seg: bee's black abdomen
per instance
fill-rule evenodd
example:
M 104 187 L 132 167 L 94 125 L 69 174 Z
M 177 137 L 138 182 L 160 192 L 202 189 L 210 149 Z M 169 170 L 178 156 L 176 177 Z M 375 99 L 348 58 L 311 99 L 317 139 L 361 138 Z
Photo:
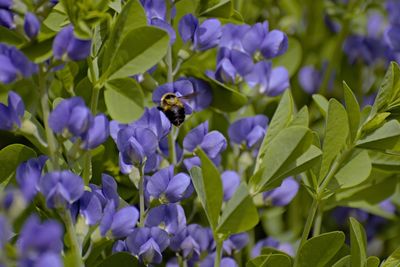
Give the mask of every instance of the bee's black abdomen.
M 175 106 L 172 106 L 170 109 L 164 110 L 164 113 L 173 125 L 178 126 L 179 126 L 184 122 L 185 118 L 185 112 L 184 108 L 179 107 Z

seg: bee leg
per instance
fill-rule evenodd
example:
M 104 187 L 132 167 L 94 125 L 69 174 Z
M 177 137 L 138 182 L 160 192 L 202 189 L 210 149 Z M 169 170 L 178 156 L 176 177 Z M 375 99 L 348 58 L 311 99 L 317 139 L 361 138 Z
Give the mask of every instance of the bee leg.
M 161 111 L 163 111 L 163 109 L 159 106 L 157 106 L 157 109 Z

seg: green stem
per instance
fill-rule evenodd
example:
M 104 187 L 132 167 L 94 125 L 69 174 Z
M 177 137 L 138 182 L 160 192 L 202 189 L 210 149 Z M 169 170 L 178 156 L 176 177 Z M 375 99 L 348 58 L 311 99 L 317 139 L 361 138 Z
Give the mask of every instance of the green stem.
M 323 203 L 322 201 L 318 208 L 314 224 L 313 235 L 314 236 L 318 236 L 320 234 L 321 230 L 322 221 L 323 213 Z
M 139 168 L 139 175 L 140 175 L 139 179 L 139 183 L 138 188 L 139 186 L 139 202 L 140 214 L 139 225 L 141 228 L 144 224 L 145 210 L 144 188 L 144 163 L 142 167 L 141 165 Z
M 79 244 L 75 230 L 71 216 L 71 215 L 67 209 L 63 208 L 62 207 L 61 216 L 65 224 L 66 228 L 67 235 L 69 239 L 71 248 L 72 261 L 73 265 L 71 266 L 77 267 L 84 266 L 82 260 L 80 244 Z
M 216 254 L 215 256 L 214 267 L 220 267 L 221 258 L 222 254 L 222 250 L 223 242 L 222 240 L 219 240 L 215 239 L 217 240 L 216 243 Z
M 52 164 L 53 170 L 59 169 L 58 161 L 57 156 L 57 145 L 56 140 L 50 127 L 48 122 L 50 110 L 49 112 L 49 102 L 48 93 L 46 85 L 46 74 L 44 70 L 44 66 L 40 64 L 39 69 L 39 87 L 41 98 L 41 106 L 43 114 L 43 119 L 48 146 L 48 150 Z
M 308 215 L 305 226 L 304 227 L 300 243 L 298 249 L 298 251 L 296 255 L 295 262 L 294 266 L 297 266 L 298 262 L 299 251 L 304 244 L 307 240 L 308 237 L 311 230 L 315 215 L 317 211 L 319 202 L 318 201 L 317 199 L 313 199 L 313 201 L 310 209 Z
M 174 126 L 172 126 L 171 131 L 168 137 L 169 153 L 169 158 L 170 164 L 171 164 L 175 165 L 177 161 L 176 158 L 176 154 L 175 141 L 176 129 L 178 129 Z

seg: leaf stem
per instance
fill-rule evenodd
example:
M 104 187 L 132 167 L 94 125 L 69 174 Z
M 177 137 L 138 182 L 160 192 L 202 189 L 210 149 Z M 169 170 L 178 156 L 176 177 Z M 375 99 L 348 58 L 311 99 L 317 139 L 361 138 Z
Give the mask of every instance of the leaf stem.
M 222 254 L 223 241 L 221 240 L 216 239 L 216 252 L 214 264 L 214 267 L 220 267 L 220 265 Z
M 48 150 L 50 157 L 53 169 L 55 170 L 59 169 L 58 161 L 57 156 L 57 145 L 56 140 L 50 127 L 48 122 L 50 110 L 49 112 L 49 102 L 48 93 L 46 85 L 46 79 L 47 75 L 42 64 L 39 66 L 39 87 L 41 98 L 41 106 L 43 114 L 43 121 L 45 129 L 46 137 L 48 145 Z
M 323 212 L 323 203 L 322 201 L 318 208 L 314 224 L 313 232 L 313 236 L 318 236 L 320 234 L 322 222 Z
M 66 210 L 64 206 L 60 211 L 60 214 L 64 222 L 66 229 L 67 235 L 69 239 L 71 247 L 72 258 L 73 262 L 73 266 L 77 267 L 84 266 L 83 264 L 80 245 L 78 241 L 74 226 L 71 215 L 68 210 Z
M 139 168 L 139 185 L 138 183 L 139 191 L 139 205 L 140 211 L 139 226 L 142 227 L 144 226 L 145 207 L 145 205 L 144 200 L 145 202 L 144 195 L 144 163 L 142 167 L 141 165 Z

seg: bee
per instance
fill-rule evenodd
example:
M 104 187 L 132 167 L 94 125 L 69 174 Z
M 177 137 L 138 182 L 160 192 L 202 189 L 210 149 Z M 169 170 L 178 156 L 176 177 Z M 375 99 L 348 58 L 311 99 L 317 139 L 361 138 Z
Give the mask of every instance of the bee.
M 184 122 L 185 118 L 185 108 L 184 103 L 180 100 L 183 99 L 188 99 L 195 95 L 195 94 L 196 93 L 185 96 L 179 97 L 175 94 L 173 93 L 167 93 L 162 96 L 159 107 L 156 107 L 163 112 L 172 124 L 178 127 Z

